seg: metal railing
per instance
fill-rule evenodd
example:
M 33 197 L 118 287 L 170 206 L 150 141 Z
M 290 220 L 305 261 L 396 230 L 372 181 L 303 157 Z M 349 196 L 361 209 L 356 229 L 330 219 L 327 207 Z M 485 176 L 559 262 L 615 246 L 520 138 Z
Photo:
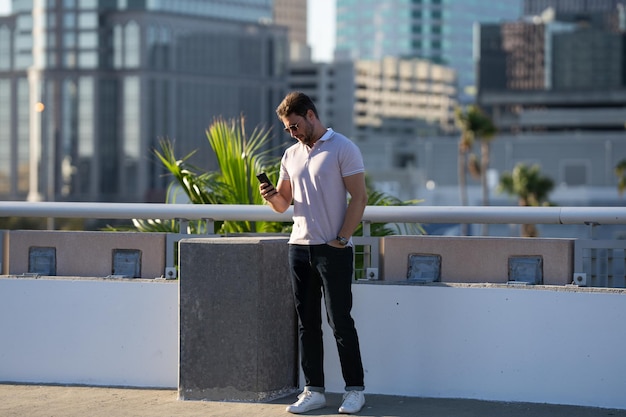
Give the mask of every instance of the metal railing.
M 554 207 L 482 206 L 367 206 L 363 218 L 363 223 L 466 223 L 489 224 L 551 224 L 626 225 L 626 207 Z M 5 201 L 0 203 L 0 217 L 34 217 L 112 219 L 172 219 L 224 221 L 290 221 L 292 216 L 291 208 L 284 213 L 275 213 L 268 206 L 256 205 L 205 205 L 181 204 L 117 203 L 51 202 L 21 202 Z
M 590 226 L 590 237 L 593 237 L 593 227 L 601 225 L 626 225 L 626 207 L 563 207 L 425 206 L 367 206 L 363 218 L 363 236 L 354 238 L 356 246 L 362 246 L 363 270 L 369 267 L 378 268 L 377 257 L 370 255 L 378 253 L 378 238 L 371 236 L 370 225 L 374 223 L 407 223 L 440 224 L 460 223 L 475 224 L 543 224 L 586 225 Z M 80 218 L 89 219 L 148 219 L 175 220 L 179 222 L 181 233 L 168 235 L 168 249 L 166 255 L 166 269 L 174 266 L 174 243 L 187 235 L 187 225 L 189 221 L 205 221 L 208 235 L 215 233 L 214 222 L 219 221 L 271 221 L 290 222 L 294 211 L 290 209 L 283 213 L 273 212 L 268 206 L 254 205 L 204 205 L 182 204 L 114 203 L 60 202 L 23 202 L 5 201 L 0 203 L 0 217 Z M 624 277 L 624 241 L 611 240 L 577 239 L 575 253 L 575 271 L 588 281 L 606 282 L 609 268 L 601 265 L 621 265 L 617 269 L 623 277 L 615 277 L 612 271 L 609 278 L 626 284 Z M 597 251 L 598 248 L 609 250 L 618 249 L 619 256 L 607 256 L 605 251 Z

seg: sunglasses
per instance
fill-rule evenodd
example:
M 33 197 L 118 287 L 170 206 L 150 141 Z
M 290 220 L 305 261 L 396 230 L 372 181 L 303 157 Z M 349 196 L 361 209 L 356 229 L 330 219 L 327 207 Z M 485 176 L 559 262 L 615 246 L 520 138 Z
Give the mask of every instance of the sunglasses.
M 284 131 L 288 133 L 297 131 L 298 129 L 298 127 L 301 122 L 299 122 L 288 126 L 284 128 Z

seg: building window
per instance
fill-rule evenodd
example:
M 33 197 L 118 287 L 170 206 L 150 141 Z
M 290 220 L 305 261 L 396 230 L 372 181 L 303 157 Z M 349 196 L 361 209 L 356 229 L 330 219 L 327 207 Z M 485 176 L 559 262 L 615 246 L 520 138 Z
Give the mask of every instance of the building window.
M 97 0 L 79 0 L 79 8 L 84 9 L 95 9 L 97 6 Z
M 565 162 L 562 168 L 562 174 L 563 182 L 568 186 L 583 186 L 588 184 L 588 168 L 586 163 L 582 162 Z
M 96 32 L 81 32 L 79 35 L 78 44 L 80 49 L 94 49 L 98 47 L 98 38 Z
M 46 18 L 46 25 L 45 23 L 46 28 L 51 29 L 55 29 L 56 27 L 56 13 L 52 12 L 48 12 Z
M 93 51 L 81 51 L 78 56 L 78 67 L 85 69 L 93 69 L 98 67 L 98 56 L 97 52 Z
M 124 154 L 122 171 L 124 180 L 122 192 L 132 194 L 133 190 L 138 189 L 138 172 L 139 160 L 142 152 L 141 145 L 141 131 L 140 127 L 141 115 L 141 100 L 140 81 L 138 77 L 132 76 L 125 78 L 123 86 L 123 120 L 122 124 L 123 128 L 123 144 Z
M 92 77 L 80 77 L 78 87 L 78 129 L 77 160 L 75 164 L 77 168 L 77 173 L 76 177 L 77 183 L 77 192 L 81 194 L 87 195 L 91 188 L 91 179 L 93 174 L 92 165 L 94 154 L 94 143 L 96 140 L 94 134 L 94 82 Z
M 72 68 L 76 67 L 76 54 L 73 50 L 69 52 L 65 52 L 63 55 L 63 63 L 66 68 Z
M 12 113 L 10 96 L 11 92 L 10 84 L 10 80 L 6 79 L 0 79 L 0 125 L 6 128 L 0 130 L 0 178 L 3 178 L 0 182 L 0 194 L 8 194 L 11 190 L 9 178 L 12 178 L 11 171 L 11 167 L 14 162 L 11 157 L 11 123 Z
M 76 33 L 74 32 L 65 32 L 63 38 L 64 47 L 67 48 L 74 48 L 76 45 Z
M 79 14 L 78 22 L 79 28 L 84 29 L 94 29 L 98 27 L 98 15 L 94 12 L 84 12 Z
M 28 192 L 29 188 L 30 140 L 30 127 L 29 122 L 30 118 L 29 105 L 29 95 L 30 89 L 28 79 L 22 78 L 17 81 L 17 105 L 15 109 L 17 116 L 17 131 L 18 185 L 18 192 L 23 193 Z
M 63 23 L 65 28 L 68 29 L 74 29 L 76 26 L 76 14 L 72 12 L 66 12 L 63 16 Z
M 99 87 L 99 99 L 98 104 L 100 109 L 98 113 L 99 122 L 97 153 L 99 170 L 97 177 L 98 185 L 98 189 L 97 193 L 108 195 L 112 195 L 118 192 L 118 181 L 121 174 L 118 161 L 120 152 L 119 145 L 118 116 L 119 102 L 119 90 L 117 79 L 101 79 Z
M 5 25 L 0 28 L 0 70 L 9 70 L 11 66 L 10 58 L 11 56 L 10 50 L 11 51 L 10 45 L 11 41 L 11 35 L 10 30 Z
M 394 164 L 393 162 L 394 167 L 399 168 L 403 168 L 413 166 L 415 166 L 416 160 L 415 155 L 413 154 L 403 153 L 399 153 L 394 156 Z
M 124 37 L 124 66 L 127 68 L 137 68 L 140 64 L 140 30 L 139 25 L 135 22 L 130 22 L 125 26 Z
M 122 58 L 123 48 L 123 30 L 121 25 L 115 25 L 113 32 L 113 66 L 117 69 L 122 68 L 123 62 Z

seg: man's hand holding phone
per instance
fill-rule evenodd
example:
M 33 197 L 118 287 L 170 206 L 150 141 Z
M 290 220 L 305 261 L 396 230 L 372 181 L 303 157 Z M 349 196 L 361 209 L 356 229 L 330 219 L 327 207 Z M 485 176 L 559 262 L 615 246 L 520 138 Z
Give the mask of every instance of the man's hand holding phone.
M 274 186 L 271 182 L 267 176 L 265 172 L 256 175 L 260 183 L 259 189 L 262 196 L 265 200 L 268 200 L 274 196 L 278 193 Z

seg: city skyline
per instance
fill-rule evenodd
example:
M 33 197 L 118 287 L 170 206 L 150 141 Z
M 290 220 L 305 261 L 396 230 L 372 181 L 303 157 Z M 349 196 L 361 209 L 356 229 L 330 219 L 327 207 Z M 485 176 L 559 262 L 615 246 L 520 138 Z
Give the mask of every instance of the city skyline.
M 307 5 L 308 29 L 307 38 L 312 50 L 312 60 L 319 62 L 327 62 L 332 60 L 335 41 L 335 0 L 308 0 Z M 2 0 L 0 3 L 0 16 L 10 14 L 11 10 L 11 4 L 9 0 Z

